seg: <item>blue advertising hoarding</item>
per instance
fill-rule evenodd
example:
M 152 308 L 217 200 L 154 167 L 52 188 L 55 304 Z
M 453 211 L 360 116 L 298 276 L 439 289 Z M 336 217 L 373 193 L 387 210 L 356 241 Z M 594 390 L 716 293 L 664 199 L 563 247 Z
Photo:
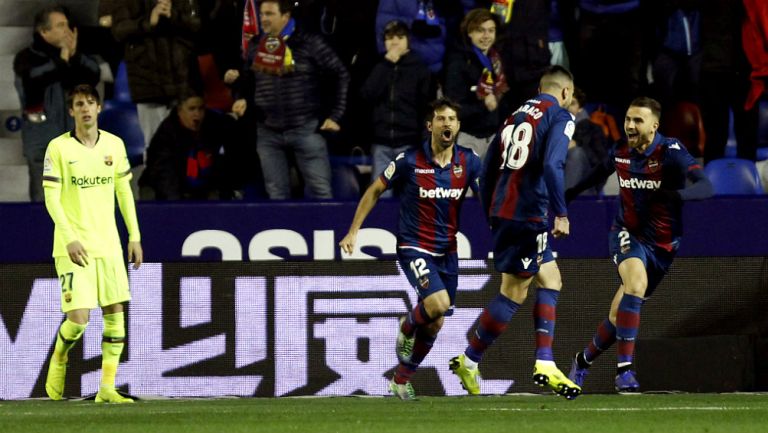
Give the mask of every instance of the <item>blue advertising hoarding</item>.
M 261 203 L 224 202 L 185 203 L 139 202 L 138 210 L 146 261 L 161 262 L 196 261 L 323 260 L 393 258 L 398 217 L 399 202 L 382 200 L 370 214 L 358 238 L 359 251 L 352 256 L 342 256 L 337 244 L 346 233 L 356 207 L 354 202 L 295 202 Z M 684 257 L 721 256 L 768 256 L 768 197 L 730 197 L 687 203 L 684 209 L 684 237 L 679 255 Z M 5 231 L 0 250 L 0 263 L 43 263 L 51 261 L 53 225 L 42 204 L 2 204 L 0 208 L 0 221 Z M 607 233 L 616 210 L 616 199 L 585 199 L 577 200 L 570 205 L 571 236 L 566 239 L 553 241 L 553 247 L 563 258 L 592 258 L 607 257 Z M 466 259 L 486 259 L 491 246 L 490 233 L 477 200 L 469 199 L 465 204 L 461 218 L 459 242 L 459 256 Z

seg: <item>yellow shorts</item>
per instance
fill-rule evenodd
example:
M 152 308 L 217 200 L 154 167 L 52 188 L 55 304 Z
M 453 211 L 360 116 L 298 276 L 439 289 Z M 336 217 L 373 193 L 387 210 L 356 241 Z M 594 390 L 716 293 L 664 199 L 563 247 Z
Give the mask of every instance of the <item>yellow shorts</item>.
M 69 257 L 55 257 L 55 265 L 61 288 L 61 308 L 64 313 L 79 309 L 92 309 L 129 301 L 131 297 L 127 274 L 126 265 L 121 256 L 89 258 L 87 267 L 82 267 L 73 263 Z

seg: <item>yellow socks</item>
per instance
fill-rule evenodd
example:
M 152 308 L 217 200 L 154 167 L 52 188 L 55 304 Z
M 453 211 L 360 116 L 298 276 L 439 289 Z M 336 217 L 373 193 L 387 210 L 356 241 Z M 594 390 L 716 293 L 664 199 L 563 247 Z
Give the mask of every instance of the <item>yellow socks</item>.
M 82 336 L 88 324 L 80 324 L 73 322 L 66 318 L 65 320 L 61 325 L 57 336 L 52 360 L 57 363 L 66 363 L 68 360 L 68 352 Z
M 124 317 L 124 312 L 108 314 L 103 315 L 104 330 L 103 328 L 102 353 L 102 372 L 101 387 L 114 389 L 115 383 L 115 378 L 120 357 L 123 350 L 125 334 Z
M 49 363 L 49 367 L 46 379 L 45 388 L 47 395 L 53 400 L 62 400 L 66 375 L 68 356 L 69 351 L 82 336 L 87 324 L 78 324 L 67 319 L 61 325 L 58 332 L 55 345 L 54 352 Z

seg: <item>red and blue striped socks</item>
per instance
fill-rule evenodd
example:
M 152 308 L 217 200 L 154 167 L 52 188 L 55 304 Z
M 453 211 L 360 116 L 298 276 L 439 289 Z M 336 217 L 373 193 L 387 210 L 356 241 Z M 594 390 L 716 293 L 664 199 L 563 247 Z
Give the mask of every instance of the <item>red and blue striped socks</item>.
M 502 294 L 498 294 L 489 304 L 480 315 L 479 324 L 470 340 L 470 344 L 465 351 L 466 356 L 473 361 L 480 362 L 486 349 L 506 330 L 509 322 L 521 305 L 513 301 Z
M 624 293 L 619 305 L 616 322 L 617 358 L 619 368 L 631 365 L 633 361 L 635 343 L 638 333 L 640 318 L 640 310 L 643 302 L 642 298 Z
M 560 291 L 544 288 L 538 288 L 536 295 L 536 302 L 533 310 L 534 326 L 536 337 L 536 349 L 535 358 L 539 360 L 554 361 L 552 349 L 556 319 L 556 307 Z

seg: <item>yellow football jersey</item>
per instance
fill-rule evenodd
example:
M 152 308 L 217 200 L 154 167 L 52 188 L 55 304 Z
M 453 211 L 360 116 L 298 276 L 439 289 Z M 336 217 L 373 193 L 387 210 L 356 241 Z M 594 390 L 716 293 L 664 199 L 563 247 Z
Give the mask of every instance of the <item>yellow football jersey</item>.
M 67 256 L 66 245 L 75 240 L 81 241 L 90 257 L 122 256 L 122 249 L 116 223 L 115 211 L 116 183 L 126 182 L 120 188 L 130 187 L 131 171 L 123 141 L 118 137 L 100 129 L 96 145 L 92 149 L 84 145 L 74 136 L 72 131 L 63 134 L 50 142 L 45 155 L 43 177 L 43 188 L 60 189 L 60 203 L 63 214 L 61 216 L 57 204 L 45 202 L 55 223 L 53 256 Z M 123 212 L 131 241 L 138 241 L 140 238 L 133 199 L 131 195 L 130 212 Z

